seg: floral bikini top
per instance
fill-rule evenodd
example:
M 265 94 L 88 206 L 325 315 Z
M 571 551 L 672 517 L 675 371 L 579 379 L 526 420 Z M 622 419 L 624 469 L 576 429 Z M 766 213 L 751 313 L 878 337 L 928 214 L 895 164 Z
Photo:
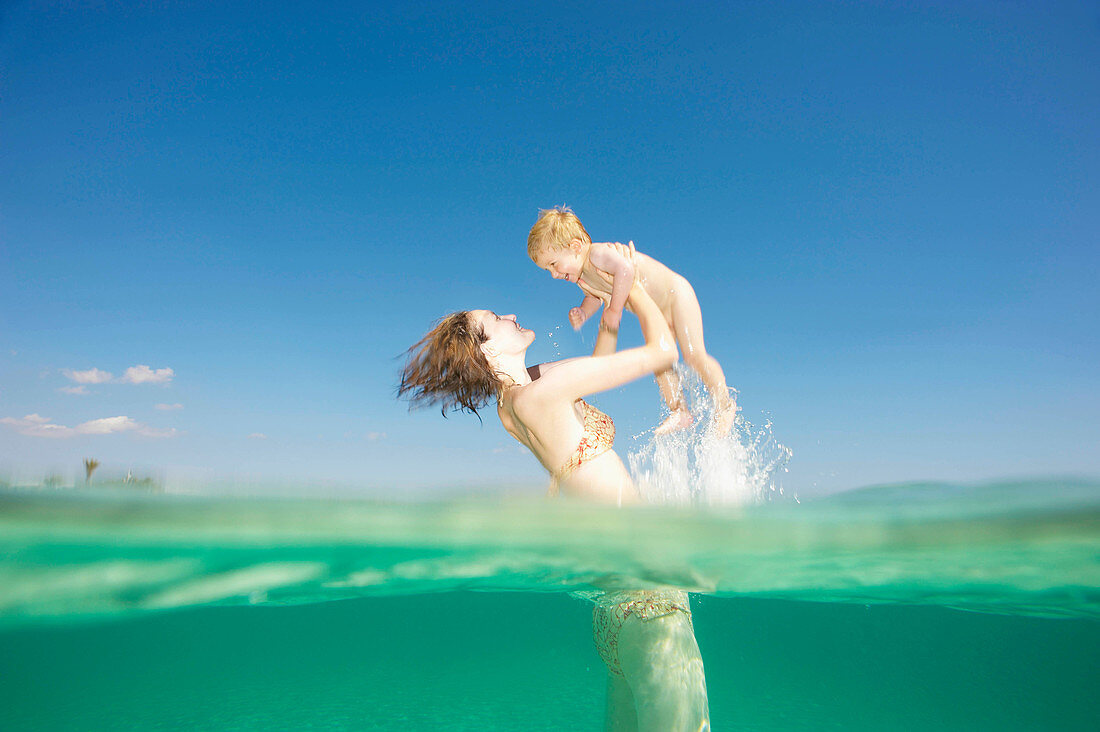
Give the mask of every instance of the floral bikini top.
M 583 412 L 583 435 L 577 447 L 570 458 L 554 475 L 555 484 L 571 475 L 580 465 L 593 459 L 610 449 L 613 445 L 615 433 L 614 423 L 610 417 L 581 399 L 579 399 Z

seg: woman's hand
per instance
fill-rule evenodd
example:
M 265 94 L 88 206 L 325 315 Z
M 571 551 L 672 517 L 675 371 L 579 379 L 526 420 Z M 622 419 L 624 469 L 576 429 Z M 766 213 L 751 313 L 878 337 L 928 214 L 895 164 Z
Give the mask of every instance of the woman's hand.
M 615 311 L 609 308 L 605 308 L 601 320 L 601 328 L 613 333 L 618 331 L 622 315 L 621 311 Z
M 653 303 L 652 299 L 639 281 L 636 278 L 628 296 L 627 304 L 633 312 L 637 312 L 637 308 L 641 299 Z
M 629 292 L 630 308 L 637 314 L 646 343 L 642 346 L 615 352 L 615 335 L 602 330 L 597 338 L 597 351 L 594 356 L 572 359 L 555 364 L 552 371 L 545 370 L 534 386 L 527 390 L 522 408 L 517 396 L 516 409 L 530 410 L 534 414 L 561 399 L 570 405 L 575 399 L 617 387 L 648 374 L 662 371 L 672 366 L 678 357 L 675 339 L 661 311 L 643 287 L 636 281 Z
M 634 273 L 634 279 L 637 279 L 636 254 L 633 241 L 630 241 L 625 245 L 619 242 L 604 242 L 599 245 L 608 248 L 629 262 Z M 612 285 L 615 280 L 615 276 L 597 266 L 596 272 L 607 284 Z
M 613 243 L 613 245 L 620 254 L 629 260 L 632 266 L 634 266 L 636 272 L 636 250 L 633 242 L 631 239 L 626 246 L 618 242 Z

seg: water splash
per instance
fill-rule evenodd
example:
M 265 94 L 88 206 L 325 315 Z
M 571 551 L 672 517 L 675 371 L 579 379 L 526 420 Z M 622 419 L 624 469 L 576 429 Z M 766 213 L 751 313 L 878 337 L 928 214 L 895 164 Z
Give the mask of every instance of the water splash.
M 643 496 L 650 503 L 693 506 L 740 505 L 761 503 L 783 495 L 782 479 L 793 452 L 775 439 L 770 418 L 761 426 L 754 425 L 739 412 L 732 429 L 725 435 L 716 434 L 713 428 L 713 401 L 694 372 L 678 364 L 677 368 L 682 380 L 686 399 L 694 421 L 689 429 L 666 435 L 656 435 L 651 431 L 633 437 L 642 444 L 628 454 L 630 469 Z
M 559 338 L 561 327 L 562 326 L 556 325 L 553 330 L 548 333 L 548 337 L 551 341 L 552 347 L 554 350 L 554 356 L 558 357 L 562 356 L 559 342 Z

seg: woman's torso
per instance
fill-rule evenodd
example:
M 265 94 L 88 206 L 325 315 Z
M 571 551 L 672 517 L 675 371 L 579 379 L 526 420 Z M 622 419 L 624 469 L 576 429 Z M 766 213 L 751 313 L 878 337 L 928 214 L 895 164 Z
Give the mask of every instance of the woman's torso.
M 517 414 L 516 402 L 537 396 L 538 380 L 530 384 L 511 388 L 503 395 L 498 406 L 498 413 L 505 428 L 515 439 L 530 450 L 551 475 L 559 491 L 564 495 L 617 504 L 637 503 L 641 499 L 619 456 L 612 449 L 588 451 L 599 453 L 592 456 L 584 456 L 579 465 L 571 466 L 576 451 L 586 437 L 585 421 L 586 409 L 581 399 L 570 402 L 563 400 L 541 404 L 538 410 L 518 410 L 524 413 L 525 418 Z M 562 469 L 568 465 L 572 468 L 562 473 Z

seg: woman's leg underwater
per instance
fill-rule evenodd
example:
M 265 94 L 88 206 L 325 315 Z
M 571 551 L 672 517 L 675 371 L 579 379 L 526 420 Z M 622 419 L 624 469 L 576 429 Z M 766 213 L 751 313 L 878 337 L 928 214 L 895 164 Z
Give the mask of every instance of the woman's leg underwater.
M 620 633 L 618 649 L 620 664 L 634 699 L 639 732 L 697 732 L 709 730 L 709 715 L 704 668 L 689 616 L 682 612 L 674 612 L 663 616 L 646 620 L 633 615 L 625 620 Z
M 605 726 L 605 732 L 638 732 L 638 721 L 634 697 L 626 680 L 623 676 L 608 672 L 606 707 Z

